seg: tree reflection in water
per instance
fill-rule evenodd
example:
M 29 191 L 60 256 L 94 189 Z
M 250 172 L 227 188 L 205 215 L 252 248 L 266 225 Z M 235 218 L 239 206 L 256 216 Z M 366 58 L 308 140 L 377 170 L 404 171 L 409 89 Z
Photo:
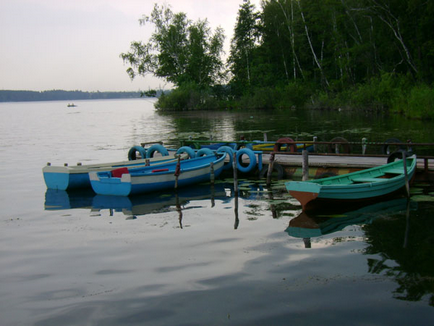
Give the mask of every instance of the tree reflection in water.
M 394 292 L 394 298 L 409 301 L 418 301 L 422 300 L 424 296 L 430 296 L 429 301 L 429 305 L 434 307 L 434 266 L 433 262 L 434 252 L 434 235 L 432 231 L 434 228 L 434 220 L 430 212 L 432 209 L 432 204 L 426 203 L 421 203 L 417 211 L 412 211 L 408 208 L 406 214 L 399 214 L 390 216 L 386 218 L 377 219 L 371 224 L 367 224 L 362 227 L 365 232 L 367 237 L 366 242 L 370 245 L 365 249 L 365 254 L 370 255 L 378 255 L 381 259 L 368 258 L 369 272 L 375 274 L 384 274 L 395 279 L 399 286 Z

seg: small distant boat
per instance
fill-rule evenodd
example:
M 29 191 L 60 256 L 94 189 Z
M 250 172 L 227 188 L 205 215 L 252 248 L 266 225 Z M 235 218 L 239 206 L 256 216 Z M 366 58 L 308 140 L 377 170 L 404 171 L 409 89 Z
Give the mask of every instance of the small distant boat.
M 176 181 L 178 187 L 181 187 L 197 183 L 209 181 L 211 177 L 211 163 L 213 163 L 214 177 L 218 177 L 222 171 L 226 155 L 214 154 L 198 157 L 179 161 L 179 167 L 177 162 L 162 164 L 157 167 L 125 168 L 115 174 L 111 171 L 107 172 L 90 172 L 89 176 L 93 190 L 100 195 L 104 195 L 127 196 L 167 189 L 175 188 Z
M 136 168 L 145 166 L 147 164 L 153 166 L 170 162 L 177 162 L 177 154 L 173 154 L 168 156 L 161 156 L 153 158 L 125 161 L 107 163 L 86 165 L 68 166 L 54 166 L 48 165 L 43 168 L 43 174 L 46 185 L 48 189 L 67 190 L 71 189 L 91 187 L 89 176 L 89 172 L 95 171 L 96 172 L 109 171 L 117 168 L 124 167 Z M 181 157 L 187 157 L 186 155 Z
M 301 203 L 303 210 L 307 210 L 321 206 L 344 204 L 347 202 L 377 199 L 391 194 L 400 190 L 406 186 L 406 180 L 403 160 L 399 160 L 385 165 L 364 170 L 343 175 L 321 179 L 306 181 L 291 181 L 285 183 L 286 188 L 291 196 L 295 198 Z M 406 164 L 407 180 L 411 180 L 415 172 L 417 160 L 415 155 L 405 159 Z
M 67 107 L 75 107 L 78 106 L 73 103 L 68 103 Z

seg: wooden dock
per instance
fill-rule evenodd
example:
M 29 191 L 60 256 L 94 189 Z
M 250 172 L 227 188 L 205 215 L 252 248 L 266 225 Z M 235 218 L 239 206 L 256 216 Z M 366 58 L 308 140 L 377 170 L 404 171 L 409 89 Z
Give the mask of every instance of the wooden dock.
M 315 178 L 327 176 L 343 174 L 374 167 L 386 164 L 389 156 L 383 155 L 332 154 L 328 154 L 308 153 L 309 178 Z M 303 157 L 301 153 L 275 153 L 274 162 L 281 166 L 283 170 L 283 177 L 297 179 L 302 177 Z M 421 180 L 434 180 L 434 157 L 422 157 L 418 159 L 416 177 Z M 262 156 L 262 161 L 265 168 L 269 165 L 270 155 L 264 153 Z

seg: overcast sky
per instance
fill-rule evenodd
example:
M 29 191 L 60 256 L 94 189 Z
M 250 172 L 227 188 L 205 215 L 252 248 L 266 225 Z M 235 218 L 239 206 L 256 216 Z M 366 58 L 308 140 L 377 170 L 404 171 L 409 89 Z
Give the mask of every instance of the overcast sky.
M 225 51 L 228 52 L 239 7 L 243 0 L 170 0 L 165 1 L 151 0 L 0 0 L 0 90 L 32 90 L 36 91 L 58 89 L 92 91 L 129 91 L 146 90 L 150 88 L 171 88 L 163 80 L 150 77 L 138 77 L 131 81 L 125 71 L 127 67 L 119 57 L 120 53 L 128 51 L 131 41 L 147 41 L 153 30 L 153 25 L 140 26 L 138 20 L 144 14 L 149 15 L 152 10 L 154 3 L 171 5 L 173 12 L 185 12 L 190 20 L 207 19 L 213 30 L 220 25 L 226 32 Z M 250 0 L 258 8 L 261 0 Z

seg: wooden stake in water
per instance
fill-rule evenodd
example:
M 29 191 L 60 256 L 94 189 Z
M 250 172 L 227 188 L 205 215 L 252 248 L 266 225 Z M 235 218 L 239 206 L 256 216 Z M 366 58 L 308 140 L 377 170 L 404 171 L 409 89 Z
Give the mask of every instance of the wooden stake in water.
M 212 185 L 213 185 L 215 181 L 214 166 L 212 161 L 210 164 L 210 181 Z
M 404 174 L 405 178 L 405 182 L 407 197 L 410 197 L 410 189 L 408 176 L 407 167 L 406 153 L 402 153 L 403 157 L 402 161 L 403 161 Z
M 235 194 L 238 194 L 238 188 L 237 171 L 237 156 L 235 151 L 233 154 L 233 170 L 234 186 L 234 190 Z
M 302 164 L 302 181 L 307 181 L 309 178 L 309 170 L 308 155 L 308 151 L 306 150 L 302 150 L 302 159 L 303 157 Z
M 273 169 L 275 154 L 273 153 L 270 154 L 268 169 L 267 174 L 267 186 L 270 186 L 271 182 L 271 178 Z
M 314 136 L 313 139 L 314 144 L 313 147 L 314 147 L 313 151 L 316 152 L 317 152 L 318 148 L 317 150 L 317 143 L 316 145 L 317 140 L 317 136 Z
M 178 187 L 178 178 L 181 172 L 180 165 L 180 156 L 178 156 L 178 160 L 175 171 L 174 175 L 175 177 L 175 189 L 179 188 Z

